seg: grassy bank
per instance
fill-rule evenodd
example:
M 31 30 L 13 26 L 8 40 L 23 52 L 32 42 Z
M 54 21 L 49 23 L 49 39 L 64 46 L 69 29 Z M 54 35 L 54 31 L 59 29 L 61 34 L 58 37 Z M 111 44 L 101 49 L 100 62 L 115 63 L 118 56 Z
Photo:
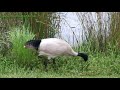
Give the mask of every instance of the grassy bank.
M 102 77 L 120 77 L 120 57 L 119 53 L 117 56 L 114 52 L 110 51 L 107 55 L 103 53 L 92 53 L 88 52 L 89 56 L 89 58 L 88 62 L 84 62 L 81 57 L 64 57 L 66 56 L 56 58 L 56 66 L 57 70 L 54 70 L 53 65 L 51 62 L 48 66 L 48 72 L 45 71 L 44 68 L 42 61 L 42 59 L 38 59 L 36 53 L 33 51 L 23 48 L 24 44 L 27 40 L 31 39 L 35 36 L 24 28 L 21 28 L 26 30 L 21 30 L 18 28 L 11 29 L 13 30 L 10 34 L 10 39 L 13 44 L 12 50 L 4 57 L 1 54 L 0 59 L 0 78 L 20 78 L 18 77 L 28 78 L 32 77 L 33 78 L 71 78 L 88 78 L 95 77 L 93 78 Z
M 96 34 L 96 31 L 94 25 L 92 26 L 93 28 L 88 29 L 88 27 L 83 29 L 86 30 L 86 41 L 82 40 L 85 41 L 80 46 L 78 42 L 79 47 L 75 48 L 75 49 L 80 51 L 87 52 L 89 56 L 89 60 L 86 62 L 83 61 L 82 58 L 78 57 L 70 57 L 66 56 L 56 58 L 56 64 L 55 68 L 58 70 L 54 70 L 53 65 L 51 62 L 48 66 L 48 72 L 44 71 L 44 66 L 42 62 L 43 60 L 40 58 L 38 58 L 36 52 L 29 50 L 24 48 L 24 44 L 27 40 L 34 39 L 32 38 L 36 35 L 30 32 L 30 27 L 28 26 L 18 26 L 18 28 L 15 28 L 9 27 L 10 31 L 9 34 L 10 35 L 6 34 L 5 35 L 8 40 L 7 40 L 3 37 L 1 40 L 1 44 L 0 42 L 1 47 L 5 45 L 7 47 L 3 47 L 5 48 L 10 46 L 4 43 L 9 41 L 12 43 L 12 48 L 8 49 L 5 51 L 6 50 L 1 50 L 0 55 L 0 78 L 108 78 L 110 77 L 115 78 L 119 78 L 120 76 L 120 63 L 119 36 L 119 23 L 120 19 L 118 19 L 118 18 L 120 14 L 119 13 L 113 14 L 112 18 L 113 17 L 110 27 L 111 32 L 110 33 L 108 37 L 107 34 L 107 29 L 102 30 L 100 13 L 97 13 L 99 29 L 99 33 Z M 46 34 L 42 32 L 41 35 L 37 35 L 40 36 L 45 34 L 47 38 L 47 31 Z M 3 51 L 7 52 L 3 55 Z M 51 37 L 55 34 L 53 32 L 53 34 Z M 41 29 L 39 30 L 43 30 L 45 29 Z M 8 53 L 7 51 L 9 49 L 9 51 Z M 118 17 L 117 18 L 114 18 L 114 17 Z
M 85 78 L 98 78 L 98 77 L 102 78 L 106 78 L 113 77 L 113 78 L 120 77 L 120 62 L 119 60 L 120 56 L 116 57 L 113 55 L 107 56 L 99 55 L 93 56 L 91 54 L 88 62 L 84 62 L 83 60 L 78 57 L 74 58 L 75 57 L 62 57 L 56 58 L 56 63 L 57 70 L 55 71 L 52 66 L 52 64 L 49 64 L 48 68 L 48 72 L 45 71 L 43 67 L 44 67 L 40 60 L 36 61 L 34 59 L 34 63 L 31 63 L 31 65 L 33 64 L 34 66 L 27 66 L 27 63 L 21 66 L 21 64 L 16 64 L 15 60 L 3 57 L 1 57 L 0 66 L 0 78 Z M 25 57 L 29 57 L 29 54 L 28 56 Z

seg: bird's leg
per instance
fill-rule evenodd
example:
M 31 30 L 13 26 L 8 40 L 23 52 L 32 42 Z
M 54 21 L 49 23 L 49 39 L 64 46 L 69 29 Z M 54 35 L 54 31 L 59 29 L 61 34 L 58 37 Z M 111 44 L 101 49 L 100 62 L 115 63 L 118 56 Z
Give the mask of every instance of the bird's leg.
M 53 58 L 53 67 L 55 71 L 57 70 L 56 61 L 55 63 L 55 58 Z
M 46 58 L 43 63 L 44 63 L 45 69 L 45 71 L 49 71 L 47 69 L 48 64 L 48 60 Z
M 53 63 L 55 66 L 56 63 L 54 57 L 53 59 Z
M 41 55 L 37 57 L 42 59 L 43 66 L 44 64 L 45 71 L 47 71 L 48 61 L 48 60 L 45 56 Z

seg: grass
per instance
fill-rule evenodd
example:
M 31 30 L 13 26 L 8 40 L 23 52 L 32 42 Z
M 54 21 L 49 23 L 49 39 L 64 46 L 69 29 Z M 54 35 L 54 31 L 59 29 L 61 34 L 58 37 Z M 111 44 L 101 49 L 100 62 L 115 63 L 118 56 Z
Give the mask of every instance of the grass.
M 51 62 L 48 66 L 48 72 L 45 71 L 44 66 L 42 62 L 42 59 L 37 57 L 36 52 L 23 48 L 24 44 L 27 40 L 31 39 L 35 36 L 30 32 L 28 30 L 29 28 L 22 27 L 21 29 L 19 28 L 12 28 L 12 30 L 14 31 L 10 32 L 10 39 L 13 44 L 13 47 L 10 54 L 9 52 L 4 58 L 1 54 L 0 57 L 0 78 L 111 78 L 109 77 L 118 78 L 120 77 L 120 62 L 119 57 L 120 59 L 120 55 L 115 53 L 115 52 L 110 49 L 109 54 L 105 55 L 104 53 L 90 53 L 90 51 L 88 52 L 89 54 L 89 60 L 86 62 L 83 61 L 82 58 L 78 57 L 67 56 L 59 57 L 56 58 L 56 64 L 55 68 L 57 68 L 57 70 L 54 70 L 53 65 Z M 83 51 L 85 47 L 81 47 L 81 51 L 83 48 Z M 87 51 L 86 49 L 85 51 Z
M 13 61 L 7 58 L 1 56 L 0 67 L 0 78 L 108 78 L 110 77 L 115 78 L 119 78 L 120 76 L 120 70 L 119 66 L 120 62 L 119 60 L 120 56 L 117 57 L 117 58 L 109 56 L 104 56 L 100 55 L 95 57 L 91 55 L 88 62 L 84 62 L 83 60 L 78 57 L 60 57 L 56 58 L 56 63 L 58 70 L 55 71 L 52 66 L 52 64 L 49 64 L 48 67 L 48 72 L 45 71 L 43 67 L 44 67 L 42 63 L 36 63 L 36 64 L 32 69 L 28 67 L 20 66 Z
M 24 44 L 27 40 L 34 39 L 32 38 L 36 36 L 34 34 L 30 32 L 30 27 L 25 26 L 17 28 L 10 28 L 10 31 L 9 36 L 10 34 L 9 40 L 13 43 L 13 47 L 11 51 L 8 51 L 11 53 L 7 53 L 7 55 L 3 57 L 4 56 L 0 55 L 0 78 L 120 78 L 120 52 L 118 45 L 119 43 L 119 33 L 118 35 L 120 29 L 119 28 L 119 23 L 117 23 L 120 19 L 116 18 L 116 16 L 114 16 L 113 20 L 110 25 L 111 34 L 107 37 L 106 36 L 106 32 L 107 30 L 108 29 L 104 28 L 104 33 L 102 33 L 101 25 L 99 25 L 99 27 L 100 33 L 96 34 L 95 29 L 95 25 L 92 25 L 93 28 L 89 29 L 89 28 L 86 24 L 86 28 L 82 28 L 87 31 L 89 31 L 86 37 L 87 40 L 80 46 L 79 46 L 79 50 L 82 51 L 87 52 L 89 55 L 89 60 L 86 62 L 83 61 L 82 58 L 78 57 L 67 57 L 69 56 L 57 57 L 56 60 L 56 66 L 57 70 L 55 71 L 53 67 L 52 63 L 48 65 L 48 72 L 45 71 L 44 68 L 42 61 L 42 59 L 38 59 L 36 53 L 36 52 L 23 48 Z M 97 13 L 98 21 L 99 24 L 101 23 L 100 17 L 100 13 Z M 42 31 L 41 31 L 40 35 L 37 36 L 43 35 L 43 37 L 45 33 Z M 76 48 L 76 50 L 77 52 L 78 48 Z M 44 30 L 45 29 L 41 29 L 39 30 Z M 83 27 L 85 27 L 84 24 Z M 35 27 L 38 28 L 40 27 Z M 38 32 L 36 29 L 35 30 Z

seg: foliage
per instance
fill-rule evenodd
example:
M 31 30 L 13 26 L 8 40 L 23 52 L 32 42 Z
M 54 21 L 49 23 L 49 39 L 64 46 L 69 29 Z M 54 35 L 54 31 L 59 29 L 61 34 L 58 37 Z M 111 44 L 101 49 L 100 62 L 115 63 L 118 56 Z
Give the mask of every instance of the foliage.
M 0 77 L 10 78 L 17 77 L 25 77 L 23 78 L 29 77 L 38 78 L 45 77 L 54 78 L 59 77 L 70 78 L 68 77 L 74 78 L 87 77 L 85 78 L 94 77 L 94 78 L 101 77 L 112 77 L 116 78 L 116 77 L 120 78 L 120 62 L 119 57 L 120 59 L 119 40 L 119 35 L 120 37 L 119 31 L 119 27 L 120 17 L 119 13 L 114 12 L 110 14 L 110 18 L 109 35 L 108 33 L 108 29 L 105 23 L 104 22 L 105 25 L 102 24 L 101 15 L 101 13 L 96 12 L 96 16 L 98 19 L 98 26 L 97 30 L 94 23 L 92 26 L 86 25 L 85 27 L 84 21 L 88 22 L 92 19 L 87 19 L 83 20 L 84 34 L 87 36 L 83 37 L 83 43 L 81 44 L 78 43 L 79 45 L 80 46 L 74 49 L 76 50 L 79 48 L 80 52 L 81 51 L 87 52 L 89 56 L 89 60 L 86 62 L 83 61 L 82 58 L 78 57 L 69 57 L 65 56 L 56 58 L 56 65 L 57 66 L 53 67 L 52 61 L 49 63 L 48 68 L 48 72 L 45 71 L 43 67 L 42 59 L 38 59 L 36 51 L 32 51 L 24 48 L 24 43 L 28 40 L 33 39 L 36 35 L 37 31 L 38 32 L 40 37 L 35 38 L 53 37 L 55 33 L 53 27 L 54 26 L 54 28 L 59 27 L 54 24 L 51 23 L 55 21 L 52 19 L 54 18 L 49 18 L 54 14 L 51 14 L 47 15 L 47 13 L 37 13 L 35 12 L 33 13 L 39 17 L 35 18 L 36 17 L 26 18 L 28 14 L 33 16 L 32 13 L 6 13 L 11 16 L 15 15 L 19 15 L 23 16 L 18 21 L 22 21 L 20 26 L 20 22 L 16 24 L 15 25 L 11 18 L 11 20 L 9 19 L 5 19 L 6 12 L 0 14 L 2 18 L 1 19 L 2 23 L 5 23 L 7 29 L 4 28 L 4 30 L 3 29 L 3 27 L 1 28 L 0 39 L 1 52 L 0 57 Z M 8 52 L 3 49 L 3 46 L 6 50 L 6 46 L 11 47 L 10 52 L 4 55 L 2 53 L 5 52 L 3 51 Z M 50 30 L 49 34 L 53 32 L 51 31 L 52 29 L 54 33 L 49 36 L 47 31 L 46 29 Z M 80 21 L 81 23 L 83 18 L 81 19 L 79 14 L 77 14 Z M 17 21 L 19 19 L 17 18 L 13 20 Z M 53 20 L 54 21 L 47 22 L 51 19 Z M 33 28 L 31 28 L 31 25 L 33 25 Z M 54 68 L 57 68 L 57 70 L 54 70 Z M 35 20 L 37 19 L 37 23 Z M 82 16 L 85 17 L 85 15 Z M 8 31 L 6 32 L 7 31 L 3 31 L 6 30 Z M 14 26 L 11 25 L 13 24 Z

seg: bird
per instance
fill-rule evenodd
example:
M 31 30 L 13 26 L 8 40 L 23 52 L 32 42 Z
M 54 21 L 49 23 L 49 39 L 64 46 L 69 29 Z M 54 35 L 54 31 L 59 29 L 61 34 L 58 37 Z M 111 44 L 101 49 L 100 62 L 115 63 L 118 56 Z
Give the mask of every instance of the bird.
M 62 56 L 78 56 L 82 57 L 84 61 L 87 61 L 88 59 L 88 55 L 86 53 L 78 52 L 74 51 L 70 45 L 69 43 L 62 39 L 56 38 L 42 38 L 44 39 L 34 40 L 35 39 L 26 41 L 25 45 L 24 43 L 24 48 L 27 48 L 32 49 L 37 51 L 38 55 L 39 56 L 43 56 L 47 57 L 47 60 L 44 61 L 45 68 L 47 68 L 48 60 L 53 59 L 53 63 L 55 64 L 55 57 Z

